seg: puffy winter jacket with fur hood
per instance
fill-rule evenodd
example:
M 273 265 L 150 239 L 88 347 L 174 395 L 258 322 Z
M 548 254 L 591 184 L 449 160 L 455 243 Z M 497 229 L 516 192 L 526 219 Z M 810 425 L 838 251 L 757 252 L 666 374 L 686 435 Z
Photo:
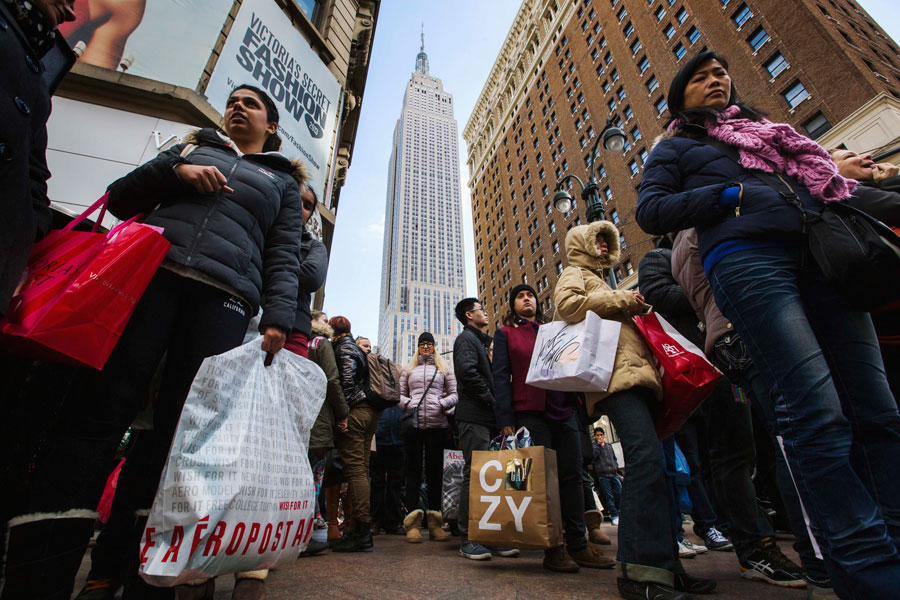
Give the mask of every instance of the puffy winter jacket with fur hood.
M 405 410 L 419 406 L 417 428 L 425 429 L 448 428 L 448 423 L 444 411 L 453 408 L 458 402 L 457 387 L 454 375 L 448 372 L 445 376 L 435 364 L 435 360 L 433 355 L 420 356 L 420 363 L 411 371 L 404 370 L 400 380 L 401 390 L 400 406 Z
M 344 396 L 334 351 L 329 337 L 333 336 L 333 328 L 320 322 L 311 322 L 313 336 L 309 343 L 309 359 L 317 364 L 325 373 L 327 380 L 326 397 L 311 431 L 309 443 L 309 448 L 334 448 L 334 431 L 336 422 L 346 418 L 350 411 Z
M 243 156 L 228 138 L 214 129 L 202 129 L 185 138 L 185 142 L 161 153 L 154 159 L 132 171 L 109 186 L 109 209 L 117 218 L 126 219 L 143 212 L 151 212 L 145 223 L 164 228 L 164 236 L 172 243 L 166 260 L 179 268 L 192 270 L 236 293 L 250 304 L 254 314 L 263 306 L 260 329 L 275 325 L 289 332 L 294 323 L 298 291 L 298 276 L 302 222 L 302 207 L 298 184 L 305 180 L 304 168 L 276 151 Z M 235 192 L 200 193 L 180 179 L 173 168 L 181 164 L 215 166 L 227 179 L 227 184 Z
M 615 226 L 607 220 L 571 228 L 566 237 L 566 251 L 568 263 L 555 287 L 554 297 L 558 318 L 574 323 L 584 319 L 588 311 L 592 311 L 602 318 L 619 321 L 622 325 L 617 348 L 612 377 L 607 392 L 592 392 L 586 394 L 587 414 L 594 419 L 604 413 L 600 401 L 610 394 L 636 387 L 642 387 L 651 391 L 661 400 L 662 390 L 658 373 L 651 361 L 651 355 L 631 319 L 633 315 L 641 313 L 642 308 L 630 290 L 612 290 L 604 280 L 604 270 L 611 268 L 620 258 L 619 232 Z M 602 256 L 597 249 L 595 241 L 599 233 L 607 242 L 608 254 Z

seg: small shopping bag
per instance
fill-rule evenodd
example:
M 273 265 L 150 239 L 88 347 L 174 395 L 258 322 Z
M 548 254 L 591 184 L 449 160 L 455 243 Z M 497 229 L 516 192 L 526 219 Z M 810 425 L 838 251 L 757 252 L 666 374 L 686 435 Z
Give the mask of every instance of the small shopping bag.
M 457 519 L 459 508 L 459 504 L 465 461 L 463 453 L 459 450 L 445 449 L 444 452 L 442 486 L 442 510 L 443 518 L 448 521 Z
M 702 351 L 682 335 L 660 315 L 655 313 L 634 316 L 633 320 L 649 349 L 654 356 L 661 376 L 664 397 L 661 405 L 654 415 L 654 421 L 658 438 L 663 439 L 678 431 L 709 394 L 723 374 L 710 363 Z
M 613 372 L 621 322 L 603 319 L 589 311 L 583 321 L 572 323 L 556 321 L 542 325 L 539 329 L 526 380 L 528 384 L 540 388 L 560 391 L 581 392 L 606 392 Z
M 563 544 L 563 540 L 556 457 L 556 452 L 541 445 L 496 451 L 473 451 L 470 480 L 468 540 L 488 545 L 522 548 L 544 549 L 557 547 Z
M 120 224 L 107 233 L 94 232 L 77 231 L 73 228 L 98 208 L 105 210 L 107 199 L 106 195 L 63 229 L 52 231 L 32 248 L 26 269 L 5 316 L 0 322 L 0 347 L 34 359 L 85 366 L 101 369 L 118 341 L 139 300 L 169 249 L 170 243 L 154 228 L 137 223 L 135 218 Z

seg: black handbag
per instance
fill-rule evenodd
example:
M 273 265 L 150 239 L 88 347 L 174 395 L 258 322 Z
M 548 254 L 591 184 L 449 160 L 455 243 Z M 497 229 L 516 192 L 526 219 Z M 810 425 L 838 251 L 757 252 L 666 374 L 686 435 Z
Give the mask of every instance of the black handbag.
M 436 377 L 438 369 L 435 365 L 435 370 L 429 383 L 425 389 L 419 403 L 412 409 L 406 409 L 400 419 L 399 431 L 401 439 L 406 439 L 417 427 L 418 422 L 419 408 L 422 404 Z
M 801 212 L 804 231 L 807 235 L 809 252 L 827 280 L 831 283 L 852 308 L 866 312 L 879 308 L 900 299 L 900 236 L 882 222 L 857 208 L 841 202 L 824 203 L 819 212 L 805 209 L 790 185 L 777 175 L 760 171 L 753 171 L 753 175 L 777 192 L 783 199 Z M 738 149 L 713 138 L 705 137 L 702 141 L 716 148 L 726 156 L 740 165 Z

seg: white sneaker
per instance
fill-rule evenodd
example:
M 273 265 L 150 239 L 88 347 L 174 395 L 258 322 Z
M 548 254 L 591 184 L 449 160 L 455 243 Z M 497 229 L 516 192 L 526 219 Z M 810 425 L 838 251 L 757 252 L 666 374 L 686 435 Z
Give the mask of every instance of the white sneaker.
M 685 538 L 682 542 L 688 548 L 694 551 L 698 554 L 700 554 L 708 552 L 708 548 L 703 545 L 693 543 Z
M 687 540 L 682 540 L 678 542 L 678 552 L 680 558 L 692 558 L 697 556 L 697 551 L 691 548 L 688 544 Z
M 613 526 L 618 526 L 619 524 L 619 517 L 617 516 L 611 518 L 611 522 Z

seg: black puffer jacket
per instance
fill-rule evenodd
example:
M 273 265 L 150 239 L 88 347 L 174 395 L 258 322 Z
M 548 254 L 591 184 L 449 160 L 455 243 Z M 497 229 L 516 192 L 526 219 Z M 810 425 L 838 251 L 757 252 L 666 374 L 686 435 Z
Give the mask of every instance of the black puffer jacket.
M 301 241 L 300 254 L 300 268 L 298 278 L 298 296 L 293 330 L 305 333 L 308 337 L 311 332 L 311 312 L 310 308 L 312 296 L 325 282 L 328 268 L 328 258 L 327 251 L 323 243 L 316 239 L 304 228 Z
M 489 360 L 488 351 L 492 338 L 471 325 L 467 325 L 454 341 L 453 361 L 457 385 L 458 402 L 455 411 L 455 417 L 458 422 L 466 422 L 486 426 L 492 429 L 496 427 L 493 371 Z
M 0 80 L 0 199 L 2 199 L 3 219 L 0 223 L 0 315 L 4 314 L 21 277 L 34 241 L 46 234 L 50 227 L 51 215 L 47 193 L 47 181 L 50 175 L 46 162 L 47 133 L 46 123 L 51 111 L 50 92 L 42 76 L 45 70 L 40 56 L 29 43 L 27 37 L 11 14 L 6 3 L 0 0 Z
M 336 338 L 333 342 L 334 352 L 338 367 L 341 385 L 347 404 L 352 408 L 366 401 L 369 378 L 368 361 L 364 352 L 356 344 L 352 335 L 345 334 Z
M 167 260 L 194 269 L 234 290 L 251 305 L 254 313 L 263 306 L 260 329 L 275 325 L 289 332 L 295 320 L 302 221 L 302 207 L 298 184 L 303 178 L 302 168 L 276 152 L 240 156 L 227 138 L 213 129 L 203 129 L 185 140 L 197 144 L 186 156 L 181 156 L 187 144 L 178 144 L 109 186 L 109 209 L 117 217 L 125 219 L 146 211 L 153 211 L 144 223 L 164 227 L 164 235 L 172 244 Z M 234 192 L 200 193 L 181 181 L 173 167 L 183 163 L 216 167 L 227 179 L 227 184 Z

